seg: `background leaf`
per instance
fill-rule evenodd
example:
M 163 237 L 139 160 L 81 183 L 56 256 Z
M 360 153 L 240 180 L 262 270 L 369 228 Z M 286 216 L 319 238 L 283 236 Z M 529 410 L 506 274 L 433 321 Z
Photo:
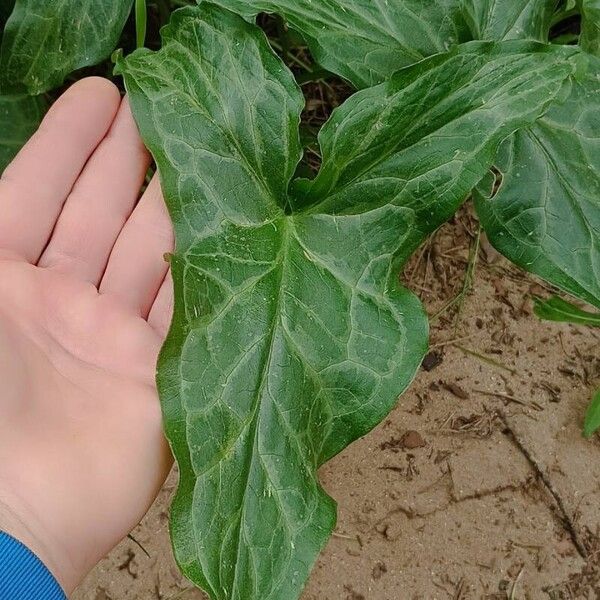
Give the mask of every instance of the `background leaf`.
M 524 269 L 536 274 L 562 289 L 600 308 L 600 100 L 599 61 L 594 59 L 588 75 L 572 82 L 567 100 L 554 106 L 532 127 L 517 133 L 503 144 L 495 164 L 501 175 L 501 185 L 494 191 L 494 177 L 489 177 L 477 187 L 474 197 L 478 214 L 492 244 L 510 260 Z
M 47 100 L 42 96 L 32 97 L 25 95 L 14 95 L 4 96 L 0 95 L 0 176 L 6 167 L 29 138 L 34 133 L 47 109 Z M 0 0 L 0 41 L 2 37 L 2 31 L 8 18 L 14 8 L 15 0 Z
M 29 138 L 36 130 L 47 108 L 47 101 L 41 96 L 36 97 L 26 96 L 0 96 L 0 174 L 10 162 Z
M 463 18 L 459 0 L 439 0 L 435 2 L 424 2 L 420 0 L 286 0 L 216 0 L 218 4 L 248 18 L 260 12 L 276 13 L 284 17 L 291 27 L 304 36 L 316 61 L 325 68 L 347 79 L 357 88 L 367 87 L 383 81 L 399 68 L 415 63 L 425 57 L 448 50 L 450 46 L 470 39 L 467 26 Z
M 304 36 L 316 61 L 330 71 L 348 80 L 359 89 L 385 80 L 400 68 L 413 64 L 426 57 L 448 50 L 452 45 L 471 40 L 535 39 L 546 42 L 556 0 L 444 0 L 436 2 L 424 2 L 420 0 L 321 0 L 317 3 L 310 0 L 215 0 L 219 4 L 249 19 L 260 12 L 276 13 L 284 17 L 291 27 Z
M 303 98 L 289 71 L 271 51 L 261 30 L 233 14 L 206 3 L 176 12 L 163 34 L 163 48 L 157 53 L 142 50 L 118 62 L 142 136 L 157 162 L 163 188 L 178 239 L 171 264 L 175 285 L 175 319 L 160 359 L 158 382 L 168 436 L 180 467 L 181 481 L 172 509 L 172 532 L 176 556 L 183 572 L 217 600 L 292 600 L 298 596 L 317 555 L 335 525 L 335 506 L 318 484 L 317 467 L 381 421 L 413 377 L 426 350 L 427 319 L 417 298 L 399 285 L 396 270 L 419 239 L 450 213 L 487 169 L 505 133 L 534 120 L 557 93 L 573 68 L 570 50 L 550 51 L 532 44 L 476 44 L 403 71 L 392 82 L 358 94 L 334 116 L 320 138 L 326 155 L 322 173 L 314 184 L 304 184 L 304 202 L 288 197 L 287 188 L 301 155 L 298 130 Z M 346 157 L 348 143 L 365 140 Z M 402 133 L 403 120 L 412 119 L 412 127 Z M 373 107 L 390 106 L 382 115 Z
M 582 18 L 580 45 L 586 51 L 596 55 L 600 55 L 600 0 L 579 0 L 579 4 L 581 12 Z
M 108 57 L 114 49 L 131 8 L 132 0 L 17 0 L 4 32 L 0 54 L 0 92 L 5 95 L 27 93 L 31 95 L 38 95 L 62 84 L 66 76 L 75 69 L 95 64 Z
M 541 319 L 550 321 L 571 323 L 591 326 L 600 327 L 600 313 L 592 313 L 583 310 L 571 303 L 564 300 L 557 296 L 555 296 L 547 300 L 535 298 L 534 312 Z
M 463 0 L 462 4 L 466 20 L 470 27 L 473 39 L 485 40 L 530 39 L 547 42 L 552 18 L 555 10 L 556 0 Z
M 314 201 L 328 196 L 327 204 L 337 210 L 349 210 L 373 202 L 372 197 L 399 200 L 414 206 L 431 232 L 458 209 L 457 203 L 445 204 L 445 193 L 462 201 L 468 195 L 475 172 L 483 172 L 481 165 L 491 164 L 497 145 L 513 131 L 535 121 L 555 99 L 574 66 L 570 61 L 579 54 L 572 49 L 547 46 L 530 42 L 515 41 L 503 43 L 472 42 L 399 71 L 386 84 L 357 93 L 338 109 L 319 135 L 323 159 L 322 170 L 304 193 Z M 543 77 L 532 79 L 530 71 L 535 64 L 544 70 Z M 428 206 L 423 200 L 432 194 L 433 207 Z M 419 232 L 416 236 L 421 240 L 425 233 Z M 375 187 L 371 192 L 371 179 Z

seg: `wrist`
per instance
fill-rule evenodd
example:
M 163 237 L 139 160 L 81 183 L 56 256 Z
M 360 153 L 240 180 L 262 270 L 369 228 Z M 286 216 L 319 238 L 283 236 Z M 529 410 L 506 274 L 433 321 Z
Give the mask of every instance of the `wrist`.
M 26 505 L 14 494 L 0 488 L 0 530 L 8 534 L 20 542 L 36 555 L 55 578 L 66 593 L 71 593 L 78 583 L 78 579 L 75 570 L 69 561 L 67 554 L 62 552 L 61 548 L 48 539 L 43 523 L 27 509 Z

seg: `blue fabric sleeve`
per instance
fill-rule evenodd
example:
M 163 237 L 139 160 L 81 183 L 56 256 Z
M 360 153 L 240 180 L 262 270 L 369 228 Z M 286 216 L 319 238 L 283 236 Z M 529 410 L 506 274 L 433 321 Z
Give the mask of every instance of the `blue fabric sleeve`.
M 0 600 L 66 600 L 66 596 L 53 576 L 37 556 L 21 543 L 7 534 L 0 531 Z

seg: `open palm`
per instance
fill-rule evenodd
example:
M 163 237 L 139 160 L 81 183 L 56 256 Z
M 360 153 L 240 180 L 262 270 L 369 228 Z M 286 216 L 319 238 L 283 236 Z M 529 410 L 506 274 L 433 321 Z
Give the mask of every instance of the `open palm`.
M 171 291 L 164 254 L 172 249 L 172 232 L 156 179 L 137 202 L 149 163 L 126 101 L 121 102 L 118 90 L 106 80 L 91 77 L 73 85 L 56 103 L 33 138 L 4 173 L 0 185 L 0 527 L 23 540 L 47 563 L 67 592 L 72 590 L 91 567 L 136 525 L 151 503 L 170 468 L 171 458 L 161 430 L 161 418 L 154 380 L 156 359 L 171 315 Z

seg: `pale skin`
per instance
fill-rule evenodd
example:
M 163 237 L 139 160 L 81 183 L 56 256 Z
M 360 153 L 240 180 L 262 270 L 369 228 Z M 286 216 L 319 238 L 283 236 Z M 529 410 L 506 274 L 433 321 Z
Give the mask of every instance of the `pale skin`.
M 138 523 L 152 503 L 171 467 L 172 458 L 162 432 L 160 408 L 155 385 L 156 359 L 169 325 L 172 309 L 172 291 L 164 255 L 173 249 L 173 233 L 156 178 L 139 198 L 150 159 L 140 139 L 128 105 L 111 82 L 98 78 L 87 78 L 73 85 L 53 106 L 38 131 L 3 174 L 0 189 L 0 528 L 24 542 L 44 561 L 68 594 L 79 584 L 87 572 Z

